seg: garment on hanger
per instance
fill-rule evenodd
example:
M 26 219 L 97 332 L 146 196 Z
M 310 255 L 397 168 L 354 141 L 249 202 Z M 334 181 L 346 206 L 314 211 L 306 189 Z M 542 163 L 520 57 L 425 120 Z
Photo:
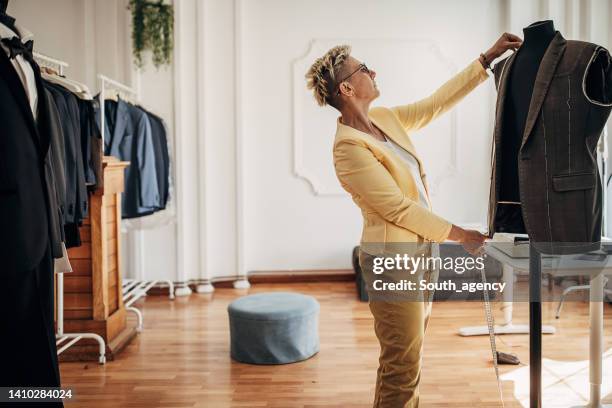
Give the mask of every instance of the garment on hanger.
M 103 151 L 101 143 L 101 134 L 96 121 L 95 116 L 97 101 L 78 99 L 78 104 L 80 116 L 81 143 L 85 182 L 90 191 L 97 189 L 102 180 L 102 161 Z
M 65 162 L 65 139 L 61 123 L 59 111 L 50 91 L 44 88 L 43 96 L 48 107 L 48 116 L 50 140 L 49 161 L 51 165 L 52 177 L 48 182 L 52 184 L 55 188 L 54 196 L 56 197 L 57 205 L 59 210 L 57 223 L 61 226 L 64 220 L 66 193 Z M 65 242 L 65 234 L 63 228 L 58 228 L 61 242 Z
M 489 234 L 496 232 L 517 232 L 523 227 L 538 250 L 548 254 L 579 253 L 597 249 L 600 245 L 602 208 L 601 197 L 601 183 L 596 158 L 597 143 L 612 109 L 612 64 L 609 52 L 603 47 L 586 42 L 567 40 L 557 31 L 547 48 L 538 68 L 524 127 L 520 129 L 516 156 L 504 157 L 511 135 L 508 119 L 508 84 L 517 52 L 494 66 L 495 80 L 498 91 L 494 139 L 492 179 L 489 208 Z M 502 179 L 503 160 L 516 160 L 516 179 Z M 504 202 L 517 198 L 521 201 L 519 205 Z M 512 189 L 512 183 L 516 183 L 517 189 Z M 514 190 L 518 195 L 512 193 L 502 194 Z
M 169 151 L 166 125 L 163 119 L 140 106 L 136 107 L 143 111 L 147 116 L 150 122 L 151 126 L 155 157 L 157 178 L 158 182 L 158 187 L 160 194 L 159 209 L 165 209 L 168 201 L 169 193 L 170 169 Z
M 169 142 L 167 126 L 161 117 L 145 109 L 141 106 L 137 107 L 141 109 L 148 115 L 150 121 L 155 143 L 156 168 L 160 194 L 160 210 L 153 214 L 149 214 L 145 217 L 126 219 L 122 222 L 122 231 L 151 229 L 155 229 L 172 224 L 176 222 L 176 209 L 172 198 L 173 194 L 172 173 L 170 162 L 171 152 L 171 146 Z
M 88 87 L 84 84 L 78 82 L 61 75 L 55 70 L 48 67 L 41 67 L 42 75 L 46 83 L 55 84 L 63 89 L 68 91 L 77 98 L 80 120 L 81 147 L 82 151 L 82 159 L 84 166 L 85 181 L 89 190 L 94 191 L 98 186 L 96 181 L 100 179 L 102 170 L 102 158 L 101 135 L 95 119 L 95 114 L 97 101 L 93 99 Z
M 65 149 L 66 200 L 65 208 L 64 227 L 67 248 L 81 246 L 79 227 L 87 216 L 88 208 L 88 197 L 85 179 L 85 167 L 83 161 L 83 157 L 81 121 L 81 114 L 79 108 L 79 100 L 70 91 L 54 83 L 45 82 L 45 86 L 51 93 L 57 105 L 61 120 L 64 135 Z
M 105 145 L 105 154 L 117 157 L 121 160 L 130 161 L 130 165 L 125 170 L 125 188 L 122 201 L 122 217 L 127 219 L 151 214 L 160 209 L 160 195 L 155 150 L 150 120 L 145 112 L 120 98 L 116 101 L 106 100 L 105 105 Z

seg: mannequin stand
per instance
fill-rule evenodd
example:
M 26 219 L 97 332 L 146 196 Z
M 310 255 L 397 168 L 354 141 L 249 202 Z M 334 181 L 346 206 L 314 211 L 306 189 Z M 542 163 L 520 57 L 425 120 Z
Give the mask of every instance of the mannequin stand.
M 530 356 L 529 360 L 530 368 L 530 408 L 541 408 L 542 392 L 541 380 L 542 374 L 542 318 L 541 295 L 541 256 L 533 244 L 530 244 L 529 279 L 529 292 L 530 342 Z
M 528 324 L 515 324 L 513 321 L 513 314 L 514 298 L 513 300 L 515 270 L 512 266 L 504 263 L 502 267 L 503 271 L 502 281 L 506 284 L 506 288 L 503 293 L 503 302 L 501 309 L 503 312 L 503 324 L 494 326 L 494 333 L 497 335 L 512 334 L 529 334 L 530 329 Z M 459 335 L 467 337 L 474 336 L 488 335 L 488 328 L 485 324 L 481 326 L 467 326 L 459 329 Z M 556 333 L 555 327 L 550 325 L 542 325 L 542 334 L 552 334 Z

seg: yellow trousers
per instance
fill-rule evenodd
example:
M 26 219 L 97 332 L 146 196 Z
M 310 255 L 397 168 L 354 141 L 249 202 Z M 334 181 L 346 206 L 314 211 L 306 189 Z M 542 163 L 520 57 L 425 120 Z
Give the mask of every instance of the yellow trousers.
M 379 366 L 377 376 L 373 408 L 413 408 L 419 406 L 419 386 L 421 374 L 423 341 L 431 310 L 430 293 L 425 293 L 422 300 L 413 301 L 399 300 L 384 300 L 379 296 L 374 301 L 371 296 L 369 307 L 374 318 L 374 329 L 380 344 Z M 360 251 L 360 265 L 364 276 L 364 280 L 368 281 L 367 274 L 372 274 L 372 256 Z M 431 273 L 427 272 L 423 277 L 426 281 L 431 279 Z

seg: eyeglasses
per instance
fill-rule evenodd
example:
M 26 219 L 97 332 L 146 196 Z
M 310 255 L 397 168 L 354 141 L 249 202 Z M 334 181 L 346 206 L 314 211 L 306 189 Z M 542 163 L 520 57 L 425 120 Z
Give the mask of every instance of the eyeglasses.
M 371 74 L 371 72 L 368 68 L 365 63 L 363 63 L 358 66 L 358 68 L 343 79 L 339 81 L 337 87 L 338 87 L 337 94 L 338 95 L 340 95 L 340 90 L 339 88 L 340 84 L 348 79 L 356 73 L 360 71 L 369 75 Z

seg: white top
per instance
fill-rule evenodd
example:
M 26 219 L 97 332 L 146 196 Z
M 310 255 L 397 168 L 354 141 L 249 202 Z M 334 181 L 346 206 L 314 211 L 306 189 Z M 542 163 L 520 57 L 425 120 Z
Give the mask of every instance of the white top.
M 429 208 L 429 202 L 427 198 L 427 193 L 423 182 L 420 175 L 420 167 L 418 162 L 413 155 L 392 140 L 385 137 L 387 142 L 382 142 L 398 155 L 407 166 L 415 181 L 419 195 L 419 204 L 425 208 Z
M 35 120 L 37 119 L 37 112 L 38 96 L 35 76 L 32 67 L 28 61 L 24 59 L 22 55 L 19 55 L 10 60 L 23 85 Z M 31 33 L 17 26 L 19 33 L 16 33 L 8 27 L 1 23 L 0 24 L 0 39 L 5 38 L 11 38 L 17 36 L 21 38 L 21 41 L 25 43 L 33 37 Z M 0 47 L 10 56 L 9 50 L 4 45 L 0 43 Z

